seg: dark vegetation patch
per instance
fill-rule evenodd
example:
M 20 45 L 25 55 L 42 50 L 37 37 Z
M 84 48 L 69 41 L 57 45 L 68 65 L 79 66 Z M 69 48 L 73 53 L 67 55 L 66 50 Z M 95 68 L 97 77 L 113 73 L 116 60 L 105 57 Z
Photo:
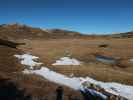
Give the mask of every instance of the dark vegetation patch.
M 0 46 L 6 46 L 7 47 L 16 48 L 20 45 L 25 45 L 25 43 L 19 43 L 7 40 L 1 39 L 0 40 Z
M 106 48 L 110 45 L 106 44 L 101 44 L 97 47 Z

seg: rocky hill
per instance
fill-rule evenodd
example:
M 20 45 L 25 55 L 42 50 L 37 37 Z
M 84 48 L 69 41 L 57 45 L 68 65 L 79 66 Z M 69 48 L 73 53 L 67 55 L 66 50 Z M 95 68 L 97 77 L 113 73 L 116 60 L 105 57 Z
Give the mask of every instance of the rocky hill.
M 70 31 L 57 29 L 48 30 L 44 30 L 40 28 L 34 28 L 30 26 L 17 24 L 2 24 L 4 25 L 0 25 L 0 38 L 9 39 L 25 39 L 29 38 L 27 39 L 40 38 L 48 39 L 51 38 L 66 38 L 79 37 L 81 34 L 77 32 Z

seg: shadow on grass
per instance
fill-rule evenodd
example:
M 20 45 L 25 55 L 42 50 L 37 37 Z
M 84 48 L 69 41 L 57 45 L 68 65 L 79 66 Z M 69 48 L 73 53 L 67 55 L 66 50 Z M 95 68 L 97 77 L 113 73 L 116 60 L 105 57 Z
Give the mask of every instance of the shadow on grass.
M 27 95 L 24 94 L 25 91 L 23 90 L 18 89 L 15 83 L 12 82 L 6 79 L 0 79 L 0 100 L 31 100 L 31 97 Z

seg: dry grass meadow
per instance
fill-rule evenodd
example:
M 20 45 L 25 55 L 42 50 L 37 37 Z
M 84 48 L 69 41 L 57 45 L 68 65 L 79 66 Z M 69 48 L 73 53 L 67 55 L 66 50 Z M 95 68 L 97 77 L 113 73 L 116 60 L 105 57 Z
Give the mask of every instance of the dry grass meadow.
M 50 68 L 51 69 L 69 76 L 70 75 L 74 72 L 74 76 L 82 76 L 84 77 L 89 76 L 93 78 L 101 81 L 112 82 L 119 82 L 121 83 L 133 85 L 133 62 L 129 62 L 129 59 L 133 59 L 133 47 L 132 42 L 133 44 L 133 38 L 117 39 L 91 39 L 86 39 L 82 38 L 80 39 L 51 39 L 45 40 L 41 39 L 31 40 L 21 40 L 21 42 L 25 42 L 27 44 L 24 46 L 22 46 L 19 48 L 27 52 L 31 52 L 32 54 L 37 56 L 40 57 L 40 61 L 44 63 L 44 66 L 46 66 Z M 79 60 L 82 61 L 82 65 L 78 66 L 52 66 L 51 64 L 61 57 L 68 56 L 66 55 L 70 55 L 70 56 Z M 103 55 L 113 57 L 122 59 L 121 60 L 121 65 L 123 66 L 117 66 L 103 63 L 96 61 L 93 55 L 95 53 Z M 101 48 L 98 46 L 102 44 L 108 44 L 108 47 L 106 48 Z
M 3 85 L 6 85 L 8 85 L 8 90 L 12 91 L 12 87 L 8 84 L 8 80 L 9 82 L 13 82 L 18 89 L 18 90 L 23 91 L 25 96 L 29 96 L 28 95 L 32 97 L 32 100 L 38 100 L 43 99 L 54 100 L 56 97 L 56 88 L 60 85 L 51 82 L 39 76 L 35 75 L 27 75 L 22 73 L 24 66 L 20 64 L 20 61 L 12 55 L 16 54 L 20 54 L 24 52 L 19 49 L 9 48 L 11 47 L 0 46 L 0 78 L 1 84 L 0 82 L 0 87 L 1 89 Z M 64 95 L 64 100 L 69 100 L 68 97 L 72 96 L 73 98 L 76 97 L 80 98 L 80 100 L 82 100 L 82 94 L 81 96 L 80 92 L 74 90 L 67 87 L 63 86 L 65 94 Z M 4 81 L 3 80 L 7 80 L 7 82 L 5 84 L 1 83 Z M 5 87 L 4 87 L 5 89 L 7 88 Z
M 122 37 L 120 38 L 115 38 L 108 36 L 91 36 L 83 35 L 74 32 L 62 30 L 55 30 L 53 33 L 42 30 L 39 28 L 34 28 L 23 25 L 13 24 L 9 25 L 0 25 L 0 39 L 9 40 L 19 43 L 26 43 L 26 45 L 22 45 L 16 48 L 13 48 L 6 43 L 0 42 L 0 78 L 1 82 L 0 86 L 2 86 L 2 81 L 7 80 L 12 82 L 16 85 L 19 90 L 24 90 L 24 95 L 29 95 L 35 100 L 41 100 L 47 98 L 47 100 L 55 100 L 56 88 L 60 85 L 49 81 L 37 75 L 28 75 L 21 73 L 26 66 L 22 65 L 18 59 L 14 57 L 14 54 L 18 54 L 29 53 L 40 58 L 39 61 L 43 62 L 45 66 L 54 71 L 61 73 L 70 77 L 73 73 L 75 77 L 86 77 L 88 76 L 95 79 L 100 81 L 111 82 L 117 82 L 130 85 L 133 85 L 133 61 L 128 61 L 133 58 L 133 38 Z M 56 60 L 68 55 L 73 58 L 75 58 L 82 62 L 82 64 L 77 66 L 72 66 L 68 65 L 66 66 L 54 66 L 52 65 Z M 111 57 L 119 59 L 119 65 L 113 65 L 96 61 L 95 54 Z M 79 91 L 76 91 L 65 86 L 62 86 L 65 92 L 64 93 L 65 100 L 73 100 L 68 97 L 76 97 L 80 100 L 83 100 L 82 96 Z M 104 45 L 104 43 L 108 47 L 100 47 L 100 45 Z

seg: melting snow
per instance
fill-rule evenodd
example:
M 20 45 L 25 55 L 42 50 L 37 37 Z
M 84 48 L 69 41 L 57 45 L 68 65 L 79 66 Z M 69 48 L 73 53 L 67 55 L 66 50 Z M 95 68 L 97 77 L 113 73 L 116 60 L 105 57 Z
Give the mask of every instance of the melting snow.
M 111 82 L 105 82 L 97 81 L 89 77 L 85 78 L 87 79 L 83 78 L 82 81 L 82 82 L 86 81 L 90 83 L 92 83 L 96 85 L 98 85 L 105 89 L 105 90 L 110 92 L 111 93 L 125 97 L 129 99 L 130 100 L 132 100 L 133 98 L 133 86 L 124 85 L 119 83 Z
M 21 60 L 21 64 L 25 65 L 29 67 L 29 69 L 33 69 L 33 67 L 42 65 L 42 63 L 37 63 L 39 62 L 33 61 L 39 59 L 38 57 L 30 55 L 31 54 L 24 54 L 22 55 L 13 55 L 16 57 Z
M 53 64 L 51 65 L 80 65 L 81 63 L 81 62 L 73 58 L 67 57 L 63 57 L 58 60 L 55 60 L 57 61 Z
M 107 96 L 103 94 L 92 89 L 84 88 L 83 92 L 84 91 L 87 93 L 91 93 L 91 95 L 94 95 L 100 97 L 99 100 L 107 100 Z
M 110 83 L 105 82 L 97 81 L 89 77 L 83 78 L 79 77 L 75 77 L 71 78 L 56 72 L 52 71 L 45 67 L 41 67 L 41 69 L 37 70 L 32 70 L 33 68 L 34 67 L 38 65 L 39 64 L 43 64 L 41 63 L 36 62 L 33 60 L 38 59 L 38 57 L 27 54 L 23 54 L 25 55 L 13 55 L 16 57 L 21 60 L 21 64 L 23 64 L 31 67 L 31 70 L 25 69 L 23 72 L 23 73 L 28 74 L 36 74 L 41 76 L 49 80 L 50 81 L 60 84 L 64 85 L 77 90 L 79 89 L 83 89 L 83 87 L 82 83 L 87 81 L 88 83 L 92 83 L 96 85 L 98 85 L 105 89 L 105 90 L 117 95 L 118 95 L 128 98 L 130 100 L 132 100 L 133 98 L 133 86 L 130 86 L 117 83 L 110 82 Z M 69 62 L 69 60 L 70 60 L 71 64 L 73 64 L 70 59 L 66 58 L 68 57 L 66 57 L 62 59 L 63 61 L 67 59 L 67 62 Z M 64 61 L 63 63 L 59 61 L 58 60 L 58 64 L 64 64 Z
M 31 71 L 25 70 L 24 73 L 27 74 L 36 74 L 42 76 L 50 81 L 60 84 L 64 85 L 77 90 L 81 88 L 81 83 L 79 78 L 73 78 L 75 77 L 71 78 L 70 78 L 66 76 L 55 72 L 48 69 L 49 68 L 43 67 L 41 69 L 37 70 L 29 70 Z

